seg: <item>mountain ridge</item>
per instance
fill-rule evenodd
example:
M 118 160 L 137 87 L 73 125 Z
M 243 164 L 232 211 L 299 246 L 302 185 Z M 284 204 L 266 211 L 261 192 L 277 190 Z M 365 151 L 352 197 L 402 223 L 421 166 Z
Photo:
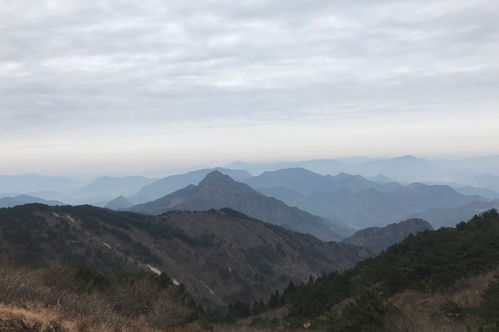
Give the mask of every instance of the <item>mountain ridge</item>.
M 371 255 L 369 251 L 356 245 L 323 242 L 310 235 L 295 232 L 248 217 L 239 212 L 228 209 L 212 210 L 201 212 L 173 211 L 157 216 L 148 216 L 127 212 L 120 212 L 89 206 L 63 206 L 53 207 L 37 204 L 31 204 L 12 208 L 0 209 L 0 250 L 14 255 L 18 261 L 28 264 L 43 265 L 45 261 L 64 260 L 79 262 L 92 267 L 101 273 L 109 274 L 116 270 L 134 270 L 161 271 L 185 284 L 198 301 L 206 305 L 224 305 L 235 300 L 254 301 L 267 297 L 268 292 L 284 288 L 291 281 L 300 282 L 312 275 L 318 275 L 327 271 L 342 270 Z
M 217 171 L 213 171 L 206 176 L 197 186 L 191 185 L 154 201 L 132 207 L 130 211 L 149 214 L 160 214 L 170 210 L 188 210 L 203 211 L 212 209 L 229 208 L 239 211 L 254 218 L 278 225 L 285 225 L 294 230 L 314 235 L 323 240 L 338 240 L 343 237 L 331 230 L 329 224 L 321 218 L 308 213 L 297 208 L 291 207 L 276 199 L 268 197 L 255 190 L 248 185 L 234 181 L 232 178 Z
M 354 244 L 365 247 L 375 253 L 378 253 L 386 249 L 391 246 L 400 242 L 410 235 L 413 235 L 422 231 L 429 230 L 433 230 L 432 225 L 423 219 L 409 219 L 398 223 L 394 223 L 383 227 L 376 227 L 366 228 L 358 231 L 351 236 L 341 241 L 344 243 Z

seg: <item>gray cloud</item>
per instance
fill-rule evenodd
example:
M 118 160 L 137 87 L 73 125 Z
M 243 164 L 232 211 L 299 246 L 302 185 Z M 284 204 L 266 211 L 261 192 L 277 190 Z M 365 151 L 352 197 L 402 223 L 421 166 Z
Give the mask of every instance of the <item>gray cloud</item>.
M 366 116 L 389 116 L 393 114 L 467 114 L 476 117 L 493 115 L 499 105 L 498 85 L 499 81 L 499 3 L 494 0 L 448 0 L 396 1 L 256 0 L 166 1 L 152 0 L 138 1 L 17 0 L 0 2 L 0 138 L 11 139 L 21 136 L 43 137 L 58 132 L 96 130 L 107 135 L 133 127 L 146 131 L 193 121 L 215 125 L 277 124 L 295 122 L 355 121 Z

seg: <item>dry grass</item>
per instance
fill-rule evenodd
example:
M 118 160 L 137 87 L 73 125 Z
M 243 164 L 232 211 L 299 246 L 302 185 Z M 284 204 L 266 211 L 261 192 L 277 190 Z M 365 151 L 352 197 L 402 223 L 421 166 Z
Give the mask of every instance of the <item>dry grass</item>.
M 0 304 L 0 331 L 16 331 L 20 330 L 45 332 L 70 331 L 65 324 L 60 322 L 56 313 L 46 309 L 27 309 L 11 307 Z
M 27 331 L 49 331 L 88 332 L 98 331 L 149 332 L 159 331 L 196 332 L 193 327 L 183 326 L 192 310 L 179 302 L 174 293 L 174 289 L 159 289 L 156 285 L 143 281 L 128 285 L 113 284 L 105 291 L 99 291 L 75 279 L 73 270 L 66 265 L 54 264 L 42 269 L 34 270 L 10 265 L 0 259 L 0 331 L 17 331 L 23 328 Z

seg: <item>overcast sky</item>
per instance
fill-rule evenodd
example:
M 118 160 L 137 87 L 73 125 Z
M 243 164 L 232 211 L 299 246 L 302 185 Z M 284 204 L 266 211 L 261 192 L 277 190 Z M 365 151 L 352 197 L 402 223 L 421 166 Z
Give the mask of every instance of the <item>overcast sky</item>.
M 454 156 L 498 154 L 499 147 L 499 0 L 272 0 L 204 0 L 200 1 L 152 0 L 0 0 L 0 174 L 32 172 L 51 174 L 110 173 L 137 173 L 148 170 L 223 164 L 236 160 L 259 161 L 322 158 L 357 155 L 390 156 L 409 154 L 424 156 Z

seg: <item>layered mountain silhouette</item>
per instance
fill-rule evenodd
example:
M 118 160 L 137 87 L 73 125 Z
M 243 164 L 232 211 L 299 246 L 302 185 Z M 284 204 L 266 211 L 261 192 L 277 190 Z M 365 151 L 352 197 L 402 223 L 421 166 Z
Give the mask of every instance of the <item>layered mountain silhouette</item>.
M 262 222 L 230 209 L 212 210 L 201 212 L 176 211 L 157 216 L 149 216 L 87 206 L 70 207 L 72 206 L 55 207 L 35 204 L 0 210 L 0 245 L 3 252 L 10 252 L 19 263 L 40 265 L 54 260 L 77 262 L 92 267 L 101 273 L 109 275 L 116 270 L 146 270 L 155 273 L 164 272 L 179 282 L 184 283 L 200 303 L 207 305 L 223 305 L 235 301 L 252 301 L 267 297 L 272 290 L 285 288 L 290 281 L 299 282 L 323 272 L 347 269 L 370 254 L 366 249 L 348 244 L 322 242 L 312 236 L 291 231 L 284 228 Z
M 354 174 L 361 174 L 369 178 L 382 174 L 392 180 L 406 183 L 419 182 L 437 182 L 460 183 L 466 178 L 473 179 L 467 184 L 498 190 L 497 181 L 497 171 L 499 167 L 499 155 L 457 160 L 447 160 L 443 159 L 435 160 L 420 158 L 415 156 L 407 155 L 394 158 L 376 159 L 365 157 L 359 157 L 282 162 L 264 163 L 252 163 L 238 162 L 230 164 L 226 167 L 237 169 L 245 169 L 254 174 L 286 168 L 305 168 L 320 174 L 336 174 L 342 172 Z M 481 177 L 484 173 L 486 176 Z
M 431 224 L 424 220 L 420 219 L 411 219 L 401 222 L 388 225 L 384 227 L 374 227 L 368 228 L 358 231 L 351 236 L 343 240 L 343 242 L 358 245 L 367 248 L 373 252 L 378 253 L 395 244 L 400 242 L 410 235 L 412 235 L 425 230 L 433 230 Z
M 33 203 L 37 203 L 55 206 L 56 205 L 67 205 L 64 203 L 59 201 L 53 200 L 45 200 L 40 198 L 27 195 L 18 195 L 20 196 L 8 197 L 4 197 L 0 198 L 0 208 L 6 208 L 21 205 Z
M 90 201 L 104 201 L 112 199 L 118 196 L 130 196 L 136 193 L 145 186 L 155 181 L 154 179 L 138 176 L 114 177 L 105 176 L 99 178 L 79 189 L 71 193 L 71 196 L 75 199 Z
M 336 176 L 324 176 L 302 169 L 292 169 L 265 173 L 258 177 L 248 179 L 247 183 L 252 184 L 256 189 L 264 194 L 281 200 L 289 205 L 294 206 L 321 217 L 349 224 L 359 228 L 385 225 L 409 218 L 416 213 L 422 212 L 434 208 L 455 208 L 474 201 L 483 201 L 482 196 L 461 194 L 449 186 L 443 185 L 429 185 L 418 183 L 403 185 L 396 183 L 380 183 L 368 180 L 362 177 L 342 173 Z
M 475 177 L 471 180 L 472 184 L 476 185 L 480 187 L 489 188 L 496 191 L 499 191 L 499 175 L 495 175 L 490 173 L 486 173 Z
M 344 233 L 348 231 L 348 227 L 330 222 L 294 207 L 290 207 L 281 201 L 264 195 L 245 184 L 237 182 L 227 175 L 215 171 L 208 174 L 197 186 L 191 185 L 154 201 L 132 207 L 131 211 L 147 214 L 157 215 L 172 210 L 185 210 L 202 211 L 227 207 L 264 221 L 274 224 L 284 226 L 290 229 L 311 234 L 322 240 L 338 240 L 342 238 Z
M 27 194 L 29 193 L 41 191 L 50 191 L 63 192 L 77 188 L 80 184 L 80 182 L 73 179 L 62 177 L 47 176 L 36 174 L 23 174 L 19 175 L 0 175 L 0 194 L 11 193 Z
M 311 194 L 321 192 L 325 192 L 334 191 L 341 188 L 356 191 L 368 188 L 382 186 L 359 175 L 353 175 L 342 173 L 335 176 L 318 174 L 303 168 L 292 168 L 290 169 L 283 169 L 269 172 L 265 172 L 258 176 L 246 180 L 245 182 L 254 188 L 258 189 L 284 187 L 303 194 Z
M 483 197 L 489 199 L 499 199 L 499 192 L 495 191 L 491 189 L 478 187 L 470 186 L 454 186 L 454 189 L 460 193 L 466 195 L 474 195 Z
M 462 221 L 467 220 L 476 215 L 491 209 L 499 209 L 499 200 L 494 200 L 492 201 L 474 201 L 458 207 L 444 208 L 434 208 L 413 214 L 413 218 L 422 218 L 429 221 L 434 227 L 452 227 Z

